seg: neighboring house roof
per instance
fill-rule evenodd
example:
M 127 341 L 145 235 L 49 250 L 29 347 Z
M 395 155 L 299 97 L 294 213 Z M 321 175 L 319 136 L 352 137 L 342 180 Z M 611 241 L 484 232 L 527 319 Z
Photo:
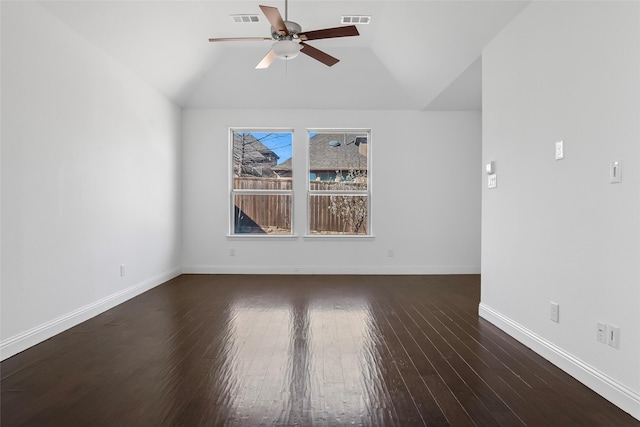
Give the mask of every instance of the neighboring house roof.
M 273 167 L 272 168 L 273 171 L 278 173 L 291 171 L 292 169 L 292 158 L 289 158 L 283 162 Z
M 234 140 L 233 149 L 234 159 L 249 159 L 255 162 L 262 163 L 275 163 L 280 158 L 276 154 L 252 135 L 247 133 L 233 133 Z
M 359 134 L 347 134 L 341 133 L 331 134 L 319 133 L 309 139 L 310 171 L 330 171 L 355 169 L 356 170 L 367 170 L 367 141 L 362 138 L 358 138 L 356 146 L 356 138 L 362 136 Z M 291 170 L 292 166 L 291 158 L 272 168 L 277 172 Z M 330 143 L 336 141 L 341 144 Z
M 279 156 L 258 140 L 252 135 L 248 133 L 237 133 L 233 132 L 233 150 L 234 166 L 240 164 L 242 165 L 243 176 L 269 176 L 273 175 L 272 167 L 277 163 Z

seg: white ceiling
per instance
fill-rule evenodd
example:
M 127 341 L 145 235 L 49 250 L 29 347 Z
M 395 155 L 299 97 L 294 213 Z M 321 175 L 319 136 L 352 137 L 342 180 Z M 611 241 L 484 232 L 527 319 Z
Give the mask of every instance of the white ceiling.
M 285 1 L 277 0 L 246 1 L 191 0 L 95 1 L 44 1 L 39 2 L 52 13 L 84 37 L 137 74 L 182 107 L 233 108 L 301 108 L 459 110 L 481 109 L 481 52 L 484 46 L 530 2 L 507 0 L 482 1 L 378 0 L 333 1 L 319 0 L 291 0 L 288 6 L 289 20 L 298 22 L 304 31 L 339 26 L 341 15 L 372 15 L 371 24 L 358 26 L 361 36 L 355 37 L 311 41 L 307 43 L 340 59 L 338 65 L 328 67 L 305 55 L 289 61 L 276 60 L 267 70 L 254 70 L 255 66 L 271 47 L 270 41 L 208 43 L 208 37 L 270 36 L 270 25 L 260 12 L 259 3 L 277 7 L 284 17 Z M 229 14 L 260 14 L 261 23 L 234 24 Z

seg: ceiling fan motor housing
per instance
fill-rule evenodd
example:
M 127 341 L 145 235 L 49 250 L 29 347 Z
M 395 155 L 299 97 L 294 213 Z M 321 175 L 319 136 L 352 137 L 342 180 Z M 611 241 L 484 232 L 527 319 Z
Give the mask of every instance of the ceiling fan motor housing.
M 289 33 L 288 35 L 279 34 L 272 26 L 271 31 L 272 38 L 275 40 L 291 40 L 295 38 L 297 39 L 297 34 L 301 32 L 302 30 L 301 26 L 298 23 L 290 21 L 283 21 Z

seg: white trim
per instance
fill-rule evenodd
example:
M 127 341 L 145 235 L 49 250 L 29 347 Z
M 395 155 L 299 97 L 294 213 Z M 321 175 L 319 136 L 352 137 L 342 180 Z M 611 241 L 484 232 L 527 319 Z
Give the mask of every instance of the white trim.
M 0 342 L 0 360 L 4 360 L 18 353 L 27 349 L 110 309 L 181 274 L 182 269 L 178 267 L 152 277 L 121 291 L 115 293 L 49 321 L 13 336 Z
M 640 394 L 615 380 L 569 353 L 483 303 L 479 304 L 479 316 L 493 324 L 555 365 L 597 393 L 634 417 L 640 420 Z
M 360 239 L 374 239 L 376 235 L 366 234 L 306 234 L 302 236 L 304 240 L 308 239 L 312 240 L 321 239 L 343 239 L 347 240 Z
M 366 226 L 367 234 L 363 235 L 358 234 L 346 235 L 335 235 L 341 237 L 351 236 L 360 238 L 365 237 L 373 237 L 372 220 L 373 215 L 372 206 L 372 165 L 373 165 L 371 144 L 373 131 L 372 128 L 307 128 L 306 155 L 306 216 L 306 229 L 305 238 L 315 236 L 310 229 L 310 200 L 312 196 L 340 194 L 342 195 L 367 196 L 367 219 Z M 311 184 L 309 179 L 311 170 L 310 147 L 311 133 L 321 133 L 366 134 L 367 140 L 367 189 L 362 191 L 338 192 L 330 190 L 311 190 Z
M 234 135 L 236 132 L 247 133 L 287 133 L 291 134 L 291 159 L 293 163 L 294 155 L 295 128 L 285 127 L 237 127 L 233 126 L 228 128 L 228 142 L 227 147 L 228 169 L 227 173 L 228 181 L 228 192 L 229 196 L 227 214 L 228 212 L 228 230 L 227 237 L 233 237 L 244 236 L 244 234 L 234 234 L 235 208 L 234 197 L 236 194 L 259 195 L 267 195 L 271 194 L 278 195 L 291 195 L 291 230 L 295 230 L 295 194 L 293 188 L 294 179 L 292 175 L 292 188 L 289 190 L 254 190 L 234 189 L 234 160 L 233 156 L 234 142 Z M 262 237 L 274 238 L 275 235 L 268 234 Z M 294 237 L 291 235 L 284 235 L 287 237 Z M 249 235 L 254 237 L 257 235 Z
M 384 266 L 378 265 L 356 266 L 342 266 L 338 265 L 330 266 L 282 266 L 246 265 L 242 266 L 232 265 L 195 265 L 183 267 L 183 274 L 305 274 L 312 275 L 316 274 L 333 275 L 424 275 L 459 274 L 480 274 L 480 266 Z
M 255 234 L 247 233 L 245 234 L 232 234 L 226 235 L 226 240 L 234 240 L 259 239 L 257 240 L 266 239 L 285 239 L 296 240 L 299 236 L 295 234 Z

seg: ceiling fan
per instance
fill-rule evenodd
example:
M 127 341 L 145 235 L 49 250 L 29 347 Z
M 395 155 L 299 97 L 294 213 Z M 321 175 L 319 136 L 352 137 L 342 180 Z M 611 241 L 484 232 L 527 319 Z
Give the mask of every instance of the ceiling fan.
M 271 38 L 263 37 L 210 38 L 209 42 L 242 41 L 262 41 L 266 40 L 274 41 L 272 48 L 258 64 L 255 69 L 267 69 L 276 58 L 287 60 L 295 58 L 301 52 L 329 66 L 335 65 L 340 60 L 304 42 L 312 40 L 354 36 L 358 37 L 359 33 L 355 25 L 337 27 L 304 32 L 299 24 L 288 20 L 288 7 L 287 0 L 285 0 L 285 19 L 283 20 L 279 10 L 275 7 L 260 5 L 261 10 L 271 25 Z

